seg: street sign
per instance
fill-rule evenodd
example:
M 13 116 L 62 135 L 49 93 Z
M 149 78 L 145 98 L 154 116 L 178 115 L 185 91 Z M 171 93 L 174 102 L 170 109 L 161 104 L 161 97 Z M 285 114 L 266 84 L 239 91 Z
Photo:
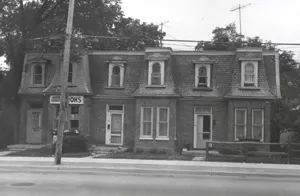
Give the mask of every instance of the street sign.
M 83 96 L 69 96 L 69 104 L 73 104 L 73 105 L 75 104 L 80 105 L 84 103 L 84 99 Z M 50 104 L 60 104 L 60 95 L 51 95 L 50 98 Z

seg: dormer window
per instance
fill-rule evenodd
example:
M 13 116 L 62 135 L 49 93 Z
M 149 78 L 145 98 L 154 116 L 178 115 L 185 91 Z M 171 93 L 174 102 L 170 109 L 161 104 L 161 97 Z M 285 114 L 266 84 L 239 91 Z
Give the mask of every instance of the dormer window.
M 164 85 L 164 62 L 162 61 L 156 61 L 154 62 L 150 61 L 149 64 L 148 85 Z
M 39 86 L 43 86 L 44 84 L 44 65 L 40 64 L 37 64 L 33 66 L 33 78 L 32 78 L 33 80 L 32 81 L 33 85 Z
M 258 71 L 257 67 L 258 65 L 257 61 L 242 61 L 241 82 L 241 86 L 244 87 L 257 87 L 258 85 Z
M 210 65 L 202 64 L 196 64 L 195 69 L 195 87 L 210 87 L 210 79 L 211 81 L 210 72 Z
M 121 87 L 123 86 L 124 70 L 124 64 L 109 63 L 109 75 L 108 86 L 111 87 Z

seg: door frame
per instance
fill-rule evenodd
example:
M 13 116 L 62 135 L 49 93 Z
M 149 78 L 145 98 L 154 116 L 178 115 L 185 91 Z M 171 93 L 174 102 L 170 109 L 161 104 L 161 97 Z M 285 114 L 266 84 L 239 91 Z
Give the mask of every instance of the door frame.
M 40 112 L 40 124 L 41 128 L 40 135 L 40 141 L 36 143 L 42 143 L 42 139 L 43 125 L 43 108 L 34 108 L 32 109 L 28 109 L 27 112 L 26 130 L 26 143 L 32 143 L 34 142 L 29 142 L 30 138 L 29 140 L 29 129 L 32 129 L 31 125 L 29 123 L 31 122 L 29 122 L 31 115 L 32 117 L 32 111 L 33 113 L 35 111 Z
M 197 147 L 197 117 L 200 116 L 210 116 L 210 139 L 206 141 L 212 141 L 213 129 L 213 121 L 212 106 L 210 106 L 210 112 L 202 112 L 196 113 L 196 107 L 198 106 L 195 106 L 194 109 L 194 131 L 193 148 L 196 149 Z M 208 106 L 203 106 L 206 107 Z M 203 129 L 203 127 L 201 128 Z M 203 130 L 201 131 L 203 132 Z
M 123 145 L 124 131 L 124 105 L 122 104 L 106 104 L 106 116 L 105 139 L 105 145 L 114 145 L 118 146 Z M 114 114 L 120 114 L 122 115 L 121 119 L 122 119 L 121 139 L 121 143 L 115 144 L 116 143 L 111 143 L 111 115 Z M 109 106 L 122 106 L 122 111 L 120 110 L 109 110 Z

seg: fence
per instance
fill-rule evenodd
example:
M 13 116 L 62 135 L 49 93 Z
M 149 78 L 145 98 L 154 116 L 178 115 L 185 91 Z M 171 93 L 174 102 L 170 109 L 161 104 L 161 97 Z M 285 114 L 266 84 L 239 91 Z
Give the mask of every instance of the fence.
M 253 142 L 228 142 L 216 141 L 206 142 L 206 161 L 215 161 L 238 162 L 265 163 L 269 163 L 300 164 L 300 143 L 289 143 L 285 144 L 275 143 Z

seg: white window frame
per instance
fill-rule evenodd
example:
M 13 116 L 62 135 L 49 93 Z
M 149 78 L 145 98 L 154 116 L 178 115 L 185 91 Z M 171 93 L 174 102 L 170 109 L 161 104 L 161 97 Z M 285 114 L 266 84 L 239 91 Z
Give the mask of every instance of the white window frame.
M 31 80 L 31 84 L 34 86 L 44 86 L 45 84 L 45 64 L 43 63 L 37 63 L 32 65 L 31 73 L 32 75 Z M 39 65 L 41 65 L 42 69 L 42 83 L 40 84 L 35 84 L 35 67 Z
M 195 67 L 195 87 L 198 87 L 199 79 L 199 71 L 200 67 L 205 67 L 207 72 L 207 87 L 210 88 L 211 86 L 211 65 L 209 64 L 196 64 Z
M 258 61 L 242 61 L 241 64 L 241 87 L 246 87 L 244 88 L 250 87 L 248 88 L 254 87 L 258 87 Z M 245 86 L 245 66 L 249 63 L 250 63 L 254 65 L 254 75 L 255 73 L 254 80 L 254 86 Z
M 253 132 L 255 124 L 254 123 L 254 112 L 260 111 L 261 113 L 262 111 L 262 124 L 258 124 L 260 125 L 257 124 L 256 126 L 261 126 L 262 128 L 262 137 L 260 141 L 262 141 L 263 143 L 264 139 L 264 109 L 252 109 L 252 138 L 254 138 L 254 136 Z
M 157 118 L 156 122 L 157 120 L 156 125 L 156 140 L 169 140 L 169 115 L 170 115 L 169 111 L 169 107 L 157 107 Z M 160 136 L 159 133 L 159 124 L 162 123 L 167 123 L 167 135 L 165 136 Z M 159 121 L 160 109 L 167 109 L 167 120 L 168 121 L 164 122 Z
M 143 139 L 152 140 L 153 138 L 153 107 L 149 106 L 142 106 L 141 109 L 141 118 L 140 123 L 141 121 L 140 128 L 140 138 L 138 139 Z M 151 135 L 143 135 L 143 129 L 144 117 L 143 119 L 144 113 L 144 109 L 146 108 L 150 108 L 151 110 Z
M 124 63 L 109 63 L 109 70 L 108 83 L 108 87 L 115 87 L 113 86 L 112 85 L 112 72 L 113 68 L 117 66 L 118 67 L 120 68 L 120 83 L 119 87 L 123 87 L 124 79 Z M 116 87 L 118 87 L 117 85 Z
M 164 85 L 165 69 L 165 62 L 163 61 L 149 61 L 149 65 L 148 78 L 148 85 L 152 85 L 151 82 L 151 78 L 153 67 L 153 65 L 157 63 L 160 64 L 161 78 L 161 84 L 159 85 Z
M 237 111 L 244 111 L 245 113 L 245 122 L 244 126 L 245 125 L 244 135 L 246 138 L 247 134 L 247 109 L 245 108 L 235 108 L 234 124 L 234 139 L 236 140 L 240 139 L 237 137 L 236 129 L 237 125 L 243 125 L 241 124 L 237 124 L 236 119 L 237 121 Z

